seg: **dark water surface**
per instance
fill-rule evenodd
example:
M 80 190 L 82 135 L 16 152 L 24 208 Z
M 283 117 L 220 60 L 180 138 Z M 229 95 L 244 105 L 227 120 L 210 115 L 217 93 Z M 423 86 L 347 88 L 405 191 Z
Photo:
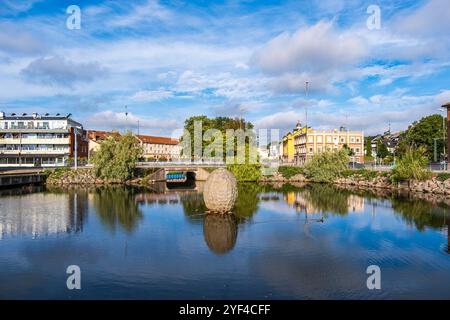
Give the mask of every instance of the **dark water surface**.
M 0 196 L 0 298 L 65 299 L 117 298 L 166 299 L 339 299 L 450 298 L 449 208 L 442 203 L 420 200 L 411 195 L 382 194 L 344 190 L 322 185 L 296 186 L 259 186 L 255 184 L 245 184 L 238 187 L 238 199 L 232 216 L 206 215 L 201 191 L 166 190 L 162 184 L 153 190 L 116 187 L 92 189 L 78 188 L 67 190 L 22 189 L 2 192 Z M 66 269 L 70 264 L 81 267 L 81 290 L 68 290 Z M 381 290 L 369 290 L 366 285 L 368 265 L 378 265 L 381 269 Z

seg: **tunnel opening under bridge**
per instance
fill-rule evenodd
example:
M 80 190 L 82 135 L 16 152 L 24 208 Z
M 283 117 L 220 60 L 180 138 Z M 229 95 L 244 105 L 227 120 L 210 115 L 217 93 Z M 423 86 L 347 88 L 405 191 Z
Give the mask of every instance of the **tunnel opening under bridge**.
M 196 187 L 196 173 L 192 171 L 187 171 L 185 172 L 168 172 L 166 175 L 166 185 L 168 189 L 195 189 Z

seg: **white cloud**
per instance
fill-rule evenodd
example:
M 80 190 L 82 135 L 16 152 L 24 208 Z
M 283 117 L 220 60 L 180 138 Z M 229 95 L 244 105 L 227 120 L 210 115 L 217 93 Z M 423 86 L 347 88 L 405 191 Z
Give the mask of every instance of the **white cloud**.
M 77 63 L 66 59 L 60 56 L 52 56 L 54 57 L 40 58 L 33 61 L 25 68 L 22 70 L 22 74 L 31 82 L 47 84 L 51 85 L 70 86 L 77 82 L 90 82 L 97 78 L 105 75 L 107 71 L 98 62 L 82 63 Z
M 106 110 L 94 114 L 85 120 L 85 127 L 89 129 L 118 130 L 127 130 L 125 129 L 136 131 L 138 127 L 138 120 L 139 122 L 139 128 L 141 133 L 160 134 L 167 134 L 180 127 L 182 127 L 174 120 L 169 120 L 157 118 L 151 118 L 139 116 L 129 112 L 127 117 L 124 112 L 115 112 L 111 110 Z
M 256 53 L 254 59 L 257 65 L 265 72 L 271 74 L 282 74 L 286 72 L 322 71 L 323 70 L 338 69 L 358 63 L 361 59 L 367 55 L 367 48 L 363 38 L 345 31 L 337 32 L 337 26 L 330 22 L 321 21 L 314 25 L 306 28 L 301 28 L 291 35 L 287 33 L 282 34 L 269 41 L 265 46 Z
M 173 96 L 173 92 L 166 90 L 142 90 L 137 92 L 130 97 L 131 100 L 141 102 L 147 102 L 160 101 L 169 98 Z
M 424 5 L 412 13 L 407 11 L 405 13 L 398 16 L 393 25 L 396 31 L 410 34 L 416 36 L 433 36 L 440 35 L 449 36 L 450 24 L 450 5 L 448 0 L 430 0 Z

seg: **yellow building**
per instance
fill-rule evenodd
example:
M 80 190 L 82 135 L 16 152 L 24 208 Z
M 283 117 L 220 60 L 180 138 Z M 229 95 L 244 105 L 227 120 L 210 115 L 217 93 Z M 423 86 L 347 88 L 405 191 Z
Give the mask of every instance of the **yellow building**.
M 351 131 L 341 127 L 340 129 L 328 130 L 318 130 L 311 128 L 307 129 L 304 127 L 298 130 L 300 133 L 296 135 L 294 140 L 295 156 L 295 160 L 296 164 L 302 165 L 316 154 L 327 151 L 334 151 L 342 148 L 346 146 L 352 151 L 351 162 L 364 163 L 364 133 L 361 131 Z
M 293 163 L 294 161 L 295 150 L 294 147 L 294 138 L 293 134 L 290 132 L 284 136 L 283 139 L 283 150 L 282 161 L 286 163 Z

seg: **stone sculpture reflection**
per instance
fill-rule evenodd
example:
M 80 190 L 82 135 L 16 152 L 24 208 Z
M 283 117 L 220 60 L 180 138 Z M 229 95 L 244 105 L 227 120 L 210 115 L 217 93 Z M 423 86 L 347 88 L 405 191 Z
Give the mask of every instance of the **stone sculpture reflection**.
M 210 250 L 217 254 L 224 254 L 230 251 L 234 248 L 236 242 L 238 229 L 236 220 L 233 214 L 220 214 L 210 213 L 205 216 L 204 225 L 203 232 L 204 230 L 204 238 L 206 243 Z

